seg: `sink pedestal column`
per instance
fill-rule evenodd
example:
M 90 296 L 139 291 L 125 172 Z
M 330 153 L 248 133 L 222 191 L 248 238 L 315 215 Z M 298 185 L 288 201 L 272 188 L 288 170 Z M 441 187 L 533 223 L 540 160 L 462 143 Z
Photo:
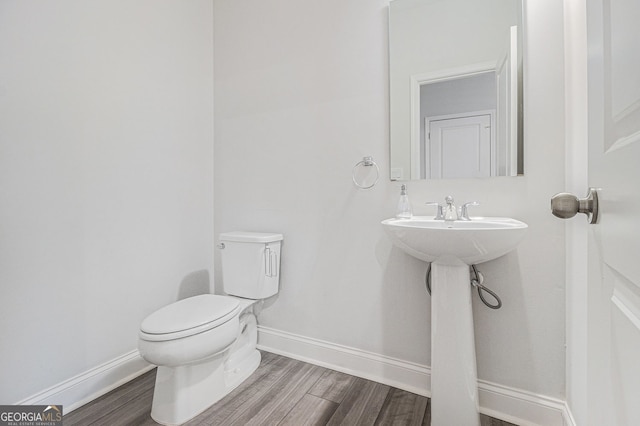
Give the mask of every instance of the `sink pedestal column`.
M 480 426 L 478 406 L 477 373 L 471 297 L 469 266 L 457 260 L 443 262 L 438 260 L 432 263 L 431 270 L 432 295 L 431 300 L 431 426 Z

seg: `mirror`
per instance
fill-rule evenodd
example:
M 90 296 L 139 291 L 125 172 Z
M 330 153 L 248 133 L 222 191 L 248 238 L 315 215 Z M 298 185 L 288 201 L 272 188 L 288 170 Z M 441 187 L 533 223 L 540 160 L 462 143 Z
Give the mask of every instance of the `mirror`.
M 390 117 L 390 178 L 396 180 L 515 176 L 523 173 L 523 93 L 522 88 L 523 58 L 523 13 L 522 0 L 393 0 L 389 7 Z

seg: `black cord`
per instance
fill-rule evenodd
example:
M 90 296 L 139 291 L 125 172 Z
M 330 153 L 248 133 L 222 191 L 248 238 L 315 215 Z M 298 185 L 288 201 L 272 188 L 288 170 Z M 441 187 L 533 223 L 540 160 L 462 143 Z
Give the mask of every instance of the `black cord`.
M 483 285 L 482 283 L 483 279 L 481 274 L 477 269 L 476 265 L 471 265 L 474 277 L 471 281 L 471 285 L 476 288 L 477 288 L 478 294 L 482 302 L 488 307 L 496 310 L 501 308 L 502 304 L 501 300 L 497 294 Z M 431 295 L 431 263 L 428 263 L 427 270 L 425 276 L 425 284 L 429 295 Z M 484 297 L 482 293 L 484 291 L 488 293 L 496 300 L 497 304 L 492 304 L 487 301 Z

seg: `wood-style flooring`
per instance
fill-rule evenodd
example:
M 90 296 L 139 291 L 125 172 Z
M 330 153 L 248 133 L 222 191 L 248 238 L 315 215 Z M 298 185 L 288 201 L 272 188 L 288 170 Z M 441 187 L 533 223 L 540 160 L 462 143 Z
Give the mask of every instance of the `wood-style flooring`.
M 297 426 L 310 425 L 342 425 L 346 426 L 391 425 L 430 425 L 430 403 L 428 398 L 378 383 L 270 353 L 262 351 L 262 362 L 257 371 L 231 393 L 188 423 L 189 426 L 204 425 L 259 425 Z M 64 416 L 64 426 L 104 425 L 109 426 L 156 425 L 150 416 L 156 369 L 147 373 L 80 408 Z M 516 425 L 481 415 L 482 426 L 512 426 Z

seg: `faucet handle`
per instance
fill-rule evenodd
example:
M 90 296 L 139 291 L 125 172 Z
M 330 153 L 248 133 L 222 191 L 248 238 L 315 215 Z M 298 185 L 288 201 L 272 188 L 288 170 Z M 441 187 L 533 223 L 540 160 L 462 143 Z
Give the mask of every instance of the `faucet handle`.
M 447 205 L 453 205 L 454 201 L 453 197 L 450 195 L 446 197 L 445 196 L 445 201 Z
M 436 215 L 434 218 L 434 220 L 442 220 L 444 219 L 443 210 L 443 205 L 437 202 L 427 202 L 424 204 L 429 205 L 433 205 L 437 207 L 436 211 Z
M 459 219 L 467 221 L 471 220 L 468 215 L 468 207 L 471 206 L 479 206 L 480 204 L 479 202 L 475 201 L 471 202 L 468 202 L 463 204 L 460 208 L 460 215 Z

